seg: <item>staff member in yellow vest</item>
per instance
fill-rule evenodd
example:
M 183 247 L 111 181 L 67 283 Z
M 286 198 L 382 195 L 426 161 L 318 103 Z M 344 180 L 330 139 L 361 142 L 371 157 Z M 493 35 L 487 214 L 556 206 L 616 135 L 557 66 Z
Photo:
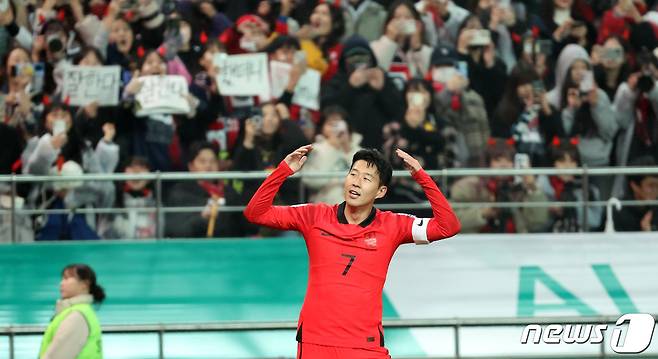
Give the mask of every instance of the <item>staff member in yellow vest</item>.
M 96 275 L 92 268 L 84 264 L 72 264 L 65 267 L 62 272 L 62 279 L 60 285 L 61 298 L 56 302 L 56 312 L 45 332 L 40 351 L 39 359 L 102 359 L 101 327 L 92 304 L 99 304 L 106 298 L 103 288 L 97 284 Z

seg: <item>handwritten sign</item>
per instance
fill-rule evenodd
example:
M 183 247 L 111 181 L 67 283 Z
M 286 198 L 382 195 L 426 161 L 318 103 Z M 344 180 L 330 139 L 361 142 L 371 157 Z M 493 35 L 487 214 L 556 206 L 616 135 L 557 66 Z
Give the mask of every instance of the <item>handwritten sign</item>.
M 97 102 L 99 106 L 116 106 L 119 102 L 120 74 L 120 66 L 70 66 L 65 69 L 62 94 L 64 98 L 68 97 L 70 106 L 85 106 L 93 102 Z
M 321 73 L 315 70 L 307 68 L 295 87 L 293 96 L 292 103 L 310 109 L 315 110 L 319 110 L 319 102 Z M 271 90 L 272 98 L 278 99 L 283 93 L 290 79 L 290 73 L 292 69 L 292 65 L 286 63 L 275 61 L 270 61 Z
M 300 79 L 295 88 L 292 103 L 313 110 L 319 110 L 320 83 L 321 79 L 321 73 L 312 69 L 307 69 Z
M 217 54 L 212 62 L 219 68 L 219 74 L 217 77 L 217 83 L 221 94 L 225 96 L 258 96 L 265 97 L 269 96 L 270 86 L 267 56 L 264 52 L 256 54 L 251 54 L 227 56 L 224 54 Z
M 160 114 L 186 114 L 190 112 L 190 105 L 187 98 L 188 94 L 188 86 L 184 76 L 169 75 L 165 76 L 146 76 L 138 78 L 142 84 L 140 91 L 136 94 L 136 100 L 139 106 L 135 114 L 139 117 Z

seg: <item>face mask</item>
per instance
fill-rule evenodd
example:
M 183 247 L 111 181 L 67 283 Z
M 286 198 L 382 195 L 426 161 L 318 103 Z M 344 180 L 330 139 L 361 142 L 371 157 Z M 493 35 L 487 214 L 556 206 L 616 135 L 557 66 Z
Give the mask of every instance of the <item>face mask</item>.
M 191 38 L 191 30 L 189 27 L 185 26 L 186 27 L 181 27 L 179 31 L 182 41 L 183 44 L 187 44 L 190 42 Z
M 255 52 L 257 51 L 257 47 L 256 42 L 249 40 L 247 40 L 243 38 L 243 39 L 240 40 L 240 48 L 246 51 L 251 52 Z
M 433 81 L 444 84 L 448 82 L 451 78 L 458 74 L 457 70 L 453 67 L 441 67 L 432 70 L 432 77 Z

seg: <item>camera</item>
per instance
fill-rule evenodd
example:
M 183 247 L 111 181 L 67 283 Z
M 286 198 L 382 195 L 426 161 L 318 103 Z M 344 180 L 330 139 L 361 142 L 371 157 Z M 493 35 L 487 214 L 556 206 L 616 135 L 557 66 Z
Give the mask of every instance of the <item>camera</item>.
M 59 34 L 51 34 L 47 36 L 46 41 L 48 50 L 52 53 L 58 53 L 64 50 L 64 44 Z

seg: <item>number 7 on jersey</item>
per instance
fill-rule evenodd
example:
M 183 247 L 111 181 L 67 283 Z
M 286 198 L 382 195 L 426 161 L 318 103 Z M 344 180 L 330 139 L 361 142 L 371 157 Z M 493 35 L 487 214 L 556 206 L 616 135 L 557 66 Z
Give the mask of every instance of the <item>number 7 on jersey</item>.
M 349 258 L 349 261 L 346 266 L 342 274 L 343 276 L 347 275 L 347 274 L 349 271 L 356 258 L 356 255 L 346 254 L 341 254 L 342 258 L 343 257 Z

